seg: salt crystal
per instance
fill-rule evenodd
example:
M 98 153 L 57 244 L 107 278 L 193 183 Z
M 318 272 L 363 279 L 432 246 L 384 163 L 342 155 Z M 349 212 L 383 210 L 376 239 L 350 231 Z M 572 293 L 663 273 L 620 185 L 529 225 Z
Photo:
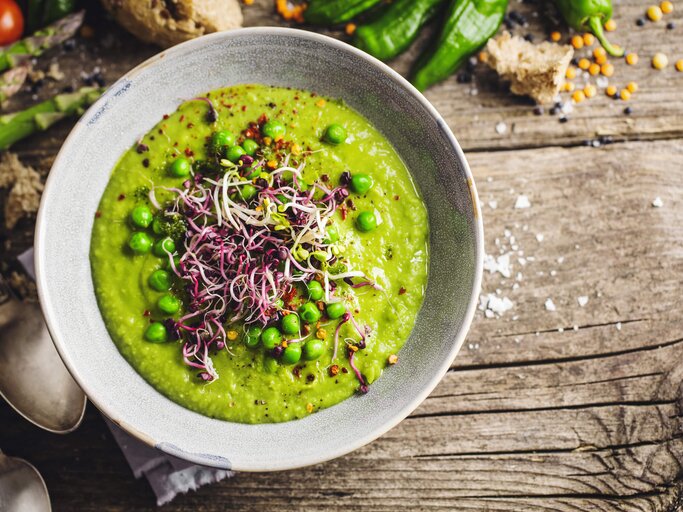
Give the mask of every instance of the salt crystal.
M 551 270 L 550 272 L 550 276 L 554 276 L 552 277 L 556 276 L 557 272 L 556 270 Z
M 605 88 L 608 86 L 609 82 L 608 78 L 603 76 L 601 76 L 596 79 L 596 85 L 600 88 Z
M 543 241 L 544 239 L 544 235 L 540 233 L 539 233 L 535 235 L 536 238 L 539 243 Z
M 505 123 L 501 121 L 502 122 L 497 123 L 495 127 L 495 129 L 498 134 L 504 134 L 507 130 L 507 126 Z
M 529 200 L 527 196 L 525 195 L 519 195 L 516 200 L 516 202 L 514 208 L 517 209 L 525 209 L 530 207 L 531 205 Z
M 545 302 L 545 309 L 552 312 L 556 311 L 556 307 L 554 303 L 551 298 L 548 298 Z
M 510 230 L 505 228 L 504 233 L 505 238 L 510 238 L 511 236 L 512 235 Z
M 510 254 L 508 253 L 497 257 L 490 255 L 485 255 L 484 262 L 484 269 L 492 273 L 498 272 L 504 277 L 508 278 L 512 276 L 510 261 Z
M 491 182 L 493 182 L 493 177 L 489 176 L 486 179 L 486 181 L 490 183 Z
M 574 331 L 578 331 L 579 330 L 579 326 L 578 325 L 574 325 L 573 328 Z
M 652 206 L 656 208 L 660 208 L 663 206 L 663 202 L 661 198 L 658 195 L 652 202 Z
M 620 330 L 622 329 L 622 325 L 621 322 L 617 322 L 616 326 L 617 330 L 621 331 Z
M 560 333 L 563 333 L 564 332 L 564 328 L 561 327 L 556 330 Z
M 496 209 L 498 205 L 498 202 L 495 200 L 490 200 L 488 204 L 491 209 Z
M 499 297 L 498 295 L 489 293 L 485 295 L 481 295 L 479 309 L 484 310 L 484 313 L 487 318 L 491 318 L 496 314 L 500 316 L 504 314 L 508 310 L 512 309 L 514 305 L 510 299 L 506 297 Z
M 557 258 L 557 262 L 558 264 L 562 264 L 565 260 L 566 259 L 562 256 Z
M 589 299 L 588 296 L 580 296 L 577 298 L 578 304 L 581 306 L 579 307 L 583 307 L 588 303 Z
M 518 283 L 514 283 L 512 287 L 512 290 L 516 290 L 520 287 Z

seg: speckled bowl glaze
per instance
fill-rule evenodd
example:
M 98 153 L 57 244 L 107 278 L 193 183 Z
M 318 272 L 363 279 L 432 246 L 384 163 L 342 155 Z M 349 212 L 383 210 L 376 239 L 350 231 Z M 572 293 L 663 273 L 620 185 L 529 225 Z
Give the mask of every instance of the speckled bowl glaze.
M 130 434 L 163 451 L 200 464 L 243 471 L 285 470 L 329 460 L 361 447 L 395 426 L 422 402 L 442 378 L 460 348 L 474 314 L 482 273 L 483 247 L 482 221 L 471 173 L 455 137 L 432 105 L 402 77 L 380 62 L 343 42 L 305 31 L 270 27 L 243 29 L 205 36 L 158 54 L 117 81 L 81 119 L 63 145 L 51 171 L 40 208 L 36 236 L 36 270 L 41 303 L 51 333 L 64 362 L 88 397 L 103 413 Z M 118 157 L 165 114 L 174 111 L 182 101 L 213 89 L 240 83 L 259 83 L 300 88 L 342 99 L 369 119 L 391 141 L 411 171 L 428 207 L 431 233 L 431 262 L 426 298 L 411 337 L 400 353 L 400 363 L 386 371 L 365 396 L 357 396 L 300 420 L 285 423 L 250 425 L 215 420 L 183 408 L 157 392 L 125 361 L 108 335 L 96 302 L 89 260 L 90 235 L 97 205 Z

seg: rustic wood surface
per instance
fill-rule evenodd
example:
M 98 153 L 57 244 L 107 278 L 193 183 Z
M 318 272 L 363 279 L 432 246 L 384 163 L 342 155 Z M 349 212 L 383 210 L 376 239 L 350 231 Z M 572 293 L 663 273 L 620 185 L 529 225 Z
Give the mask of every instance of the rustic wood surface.
M 626 104 L 600 96 L 577 107 L 566 124 L 553 115 L 535 116 L 528 101 L 510 96 L 492 73 L 478 67 L 473 84 L 459 84 L 454 78 L 426 94 L 446 118 L 466 152 L 476 178 L 484 214 L 487 250 L 491 255 L 514 252 L 512 278 L 486 272 L 483 291 L 509 297 L 515 306 L 501 317 L 487 318 L 479 311 L 465 345 L 444 380 L 414 414 L 377 441 L 338 460 L 305 469 L 275 474 L 245 474 L 176 499 L 165 511 L 272 510 L 315 510 L 682 511 L 683 426 L 681 422 L 681 384 L 683 380 L 683 341 L 680 291 L 683 261 L 683 72 L 650 70 L 649 59 L 656 50 L 667 53 L 671 61 L 682 57 L 683 5 L 667 18 L 681 26 L 667 31 L 662 22 L 639 28 L 635 25 L 647 2 L 624 0 L 615 7 L 619 29 L 612 38 L 641 54 L 640 65 L 628 68 L 620 61 L 613 82 L 622 85 L 634 78 L 640 85 L 630 117 L 621 113 Z M 7 405 L 0 404 L 0 449 L 31 460 L 45 476 L 56 511 L 136 511 L 153 509 L 153 495 L 145 482 L 135 481 L 97 411 L 90 406 L 81 429 L 66 437 L 47 434 L 21 420 Z M 137 43 L 96 15 L 89 22 L 97 29 L 95 39 L 78 39 L 77 50 L 58 55 L 67 80 L 40 90 L 39 96 L 78 80 L 99 65 L 109 82 L 157 50 Z M 69 128 L 68 123 L 16 146 L 21 158 L 45 174 Z M 12 232 L 0 231 L 2 273 L 17 269 L 14 256 L 30 245 L 33 219 L 26 219 Z M 245 10 L 247 24 L 282 24 L 272 12 L 272 0 L 260 0 Z M 543 37 L 548 27 L 531 14 L 538 6 L 513 2 L 512 7 L 528 14 L 529 27 L 516 31 Z M 531 208 L 514 208 L 518 195 L 527 195 Z M 393 65 L 404 72 L 415 50 Z M 14 107 L 31 103 L 31 93 L 13 100 Z M 584 145 L 600 137 L 611 144 Z M 662 208 L 651 206 L 655 197 L 662 197 Z M 547 298 L 555 304 L 556 311 L 546 309 Z M 589 298 L 581 307 L 578 297 Z

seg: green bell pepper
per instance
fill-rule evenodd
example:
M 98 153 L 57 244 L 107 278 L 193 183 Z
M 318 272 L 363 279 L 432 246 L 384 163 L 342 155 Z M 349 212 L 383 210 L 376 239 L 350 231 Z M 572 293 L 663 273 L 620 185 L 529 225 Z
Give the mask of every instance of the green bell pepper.
M 304 18 L 306 22 L 316 24 L 327 25 L 331 25 L 343 23 L 368 10 L 377 4 L 382 0 L 312 0 L 304 12 Z
M 592 32 L 599 41 L 603 47 L 611 56 L 620 57 L 624 55 L 624 50 L 620 48 L 615 48 L 606 38 L 603 31 L 603 24 L 612 17 L 612 5 L 611 0 L 556 0 L 556 4 L 561 13 L 568 25 L 578 31 L 587 31 Z
M 417 89 L 422 91 L 434 84 L 443 80 L 456 71 L 466 59 L 485 44 L 497 31 L 504 17 L 508 5 L 508 0 L 452 0 L 447 15 L 439 36 L 433 45 L 424 53 L 419 58 L 411 74 L 411 80 Z
M 390 60 L 406 50 L 418 36 L 421 29 L 436 13 L 439 7 L 445 0 L 396 0 L 373 22 L 357 28 L 353 41 L 354 45 L 381 60 Z

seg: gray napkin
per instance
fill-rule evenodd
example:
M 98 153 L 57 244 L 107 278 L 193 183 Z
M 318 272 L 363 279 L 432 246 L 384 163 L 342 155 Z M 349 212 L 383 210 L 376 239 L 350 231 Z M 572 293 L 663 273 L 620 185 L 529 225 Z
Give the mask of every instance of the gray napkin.
M 166 454 L 145 444 L 130 436 L 105 418 L 107 424 L 133 472 L 134 476 L 138 479 L 144 476 L 148 481 L 156 496 L 158 506 L 168 503 L 176 496 L 198 488 L 204 485 L 213 483 L 234 475 L 232 471 L 215 469 L 194 464 Z M 35 276 L 33 253 L 33 249 L 29 249 L 17 258 L 31 277 Z

